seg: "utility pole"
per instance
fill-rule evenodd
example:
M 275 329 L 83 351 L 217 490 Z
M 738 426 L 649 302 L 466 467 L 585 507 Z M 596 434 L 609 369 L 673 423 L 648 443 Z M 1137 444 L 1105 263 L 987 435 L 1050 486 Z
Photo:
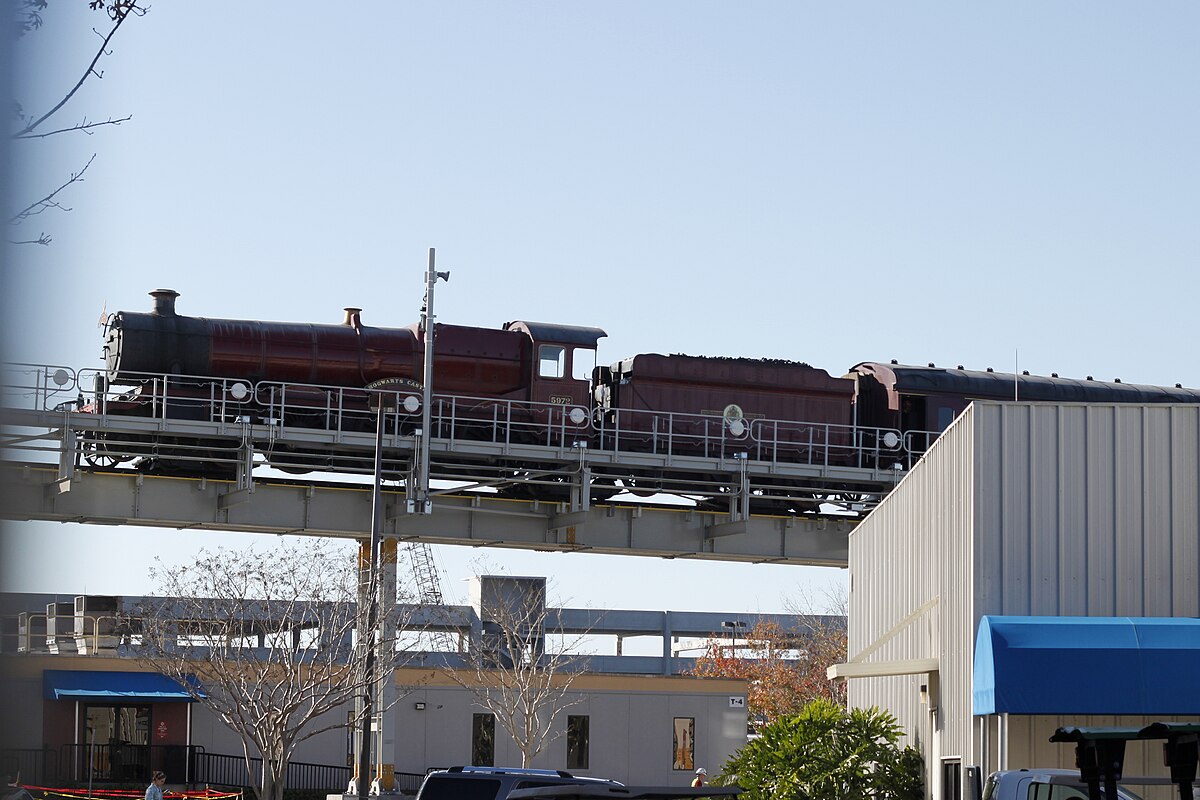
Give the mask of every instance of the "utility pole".
M 435 271 L 435 248 L 429 248 L 425 298 L 421 310 L 421 327 L 424 343 L 424 362 L 422 416 L 422 427 L 417 433 L 417 446 L 419 450 L 413 477 L 408 486 L 408 513 L 432 514 L 432 501 L 429 488 L 429 466 L 430 460 L 429 443 L 431 436 L 432 412 L 432 390 L 435 329 L 434 300 L 435 287 L 438 279 L 449 281 L 450 271 Z
M 394 630 L 386 625 L 387 635 L 377 635 L 380 619 L 391 620 L 394 611 L 396 540 L 388 539 L 388 559 L 382 558 L 382 523 L 385 511 L 382 493 L 385 419 L 399 412 L 399 394 L 390 386 L 394 381 L 383 379 L 365 387 L 372 392 L 369 402 L 376 415 L 376 427 L 369 554 L 360 546 L 360 575 L 365 571 L 365 582 L 360 578 L 359 601 L 367 606 L 366 623 L 362 638 L 366 689 L 362 698 L 362 725 L 359 740 L 357 798 L 367 800 L 371 791 L 372 739 L 378 737 L 380 745 L 379 758 L 390 758 L 394 754 L 383 752 L 392 746 L 384 729 L 393 680 Z M 421 328 L 424 344 L 421 428 L 414 432 L 414 457 L 406 487 L 408 513 L 432 514 L 429 480 L 433 359 L 435 317 L 433 312 L 434 290 L 438 279 L 449 281 L 450 271 L 435 272 L 435 248 L 430 248 L 424 301 L 421 310 Z M 381 769 L 391 769 L 384 763 Z

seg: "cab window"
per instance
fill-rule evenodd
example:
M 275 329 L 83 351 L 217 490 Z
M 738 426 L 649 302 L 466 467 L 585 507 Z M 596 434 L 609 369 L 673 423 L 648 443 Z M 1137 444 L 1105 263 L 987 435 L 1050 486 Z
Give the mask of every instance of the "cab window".
M 555 345 L 541 345 L 539 349 L 539 377 L 548 378 L 563 378 L 565 365 L 565 348 Z
M 586 381 L 590 380 L 596 364 L 596 351 L 588 348 L 575 348 L 572 353 L 572 376 L 575 380 Z

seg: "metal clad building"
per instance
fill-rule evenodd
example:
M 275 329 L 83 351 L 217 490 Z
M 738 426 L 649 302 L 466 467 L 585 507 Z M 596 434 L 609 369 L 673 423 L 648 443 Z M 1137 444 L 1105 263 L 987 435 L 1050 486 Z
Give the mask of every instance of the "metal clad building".
M 979 766 L 982 776 L 1000 768 L 1073 766 L 1073 748 L 1046 742 L 1058 725 L 1141 725 L 1164 717 L 973 714 L 973 659 L 979 622 L 986 614 L 1049 617 L 1200 617 L 1200 408 L 1195 406 L 1067 405 L 977 402 L 954 422 L 892 494 L 850 536 L 851 585 L 849 647 L 850 704 L 879 707 L 892 711 L 926 756 L 930 797 L 950 797 L 948 784 L 965 782 L 968 767 Z M 1162 774 L 1158 745 L 1129 744 L 1125 774 Z M 1104 664 L 1082 664 L 1081 669 L 1104 670 Z

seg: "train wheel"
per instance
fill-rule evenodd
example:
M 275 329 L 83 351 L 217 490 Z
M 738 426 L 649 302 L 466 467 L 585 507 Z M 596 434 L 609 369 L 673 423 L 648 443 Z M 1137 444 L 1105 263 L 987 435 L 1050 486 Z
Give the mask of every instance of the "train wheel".
M 653 496 L 662 492 L 662 481 L 647 478 L 624 478 L 625 490 L 638 497 L 643 498 L 647 498 Z
M 82 454 L 84 459 L 90 466 L 101 469 L 111 469 L 128 460 L 130 456 L 122 456 L 111 451 L 102 434 L 86 434 L 82 446 Z
M 597 478 L 592 481 L 590 489 L 591 495 L 591 500 L 597 502 L 605 502 L 624 490 L 620 487 L 616 486 L 615 480 L 606 478 Z

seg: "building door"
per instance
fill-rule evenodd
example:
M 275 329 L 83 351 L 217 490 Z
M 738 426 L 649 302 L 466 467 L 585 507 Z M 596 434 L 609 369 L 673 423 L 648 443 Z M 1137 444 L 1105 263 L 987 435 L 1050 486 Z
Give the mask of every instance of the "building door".
M 941 788 L 940 800 L 962 800 L 962 772 L 961 761 L 957 759 L 947 759 L 942 761 Z
M 82 778 L 90 777 L 100 781 L 141 782 L 149 773 L 149 755 L 151 720 L 151 705 L 86 705 L 85 710 L 83 740 L 86 755 Z

